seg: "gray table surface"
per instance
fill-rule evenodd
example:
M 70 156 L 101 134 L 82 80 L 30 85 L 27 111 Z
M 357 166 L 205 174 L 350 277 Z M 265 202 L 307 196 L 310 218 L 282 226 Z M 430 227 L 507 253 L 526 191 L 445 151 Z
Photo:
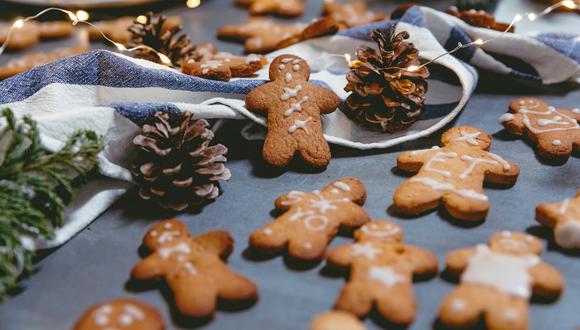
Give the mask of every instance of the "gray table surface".
M 575 329 L 580 326 L 580 255 L 563 252 L 553 245 L 548 230 L 538 227 L 534 219 L 534 207 L 541 202 L 555 202 L 574 195 L 580 184 L 580 158 L 572 158 L 564 165 L 557 166 L 542 164 L 534 155 L 532 148 L 522 141 L 510 139 L 503 134 L 496 118 L 504 112 L 510 99 L 524 95 L 542 97 L 558 106 L 580 106 L 580 90 L 564 85 L 545 87 L 495 76 L 484 76 L 474 96 L 454 124 L 472 125 L 484 129 L 495 136 L 493 151 L 520 164 L 522 173 L 516 185 L 508 189 L 487 189 L 492 207 L 486 221 L 475 227 L 467 228 L 458 226 L 441 213 L 435 212 L 413 219 L 402 219 L 388 213 L 394 190 L 405 178 L 393 173 L 399 151 L 428 147 L 438 142 L 438 135 L 389 149 L 370 152 L 359 152 L 333 147 L 333 159 L 329 167 L 322 173 L 306 173 L 296 168 L 276 173 L 267 169 L 260 157 L 260 143 L 243 141 L 239 136 L 240 123 L 230 123 L 220 132 L 219 139 L 230 147 L 229 166 L 233 175 L 231 180 L 223 184 L 224 195 L 197 214 L 180 215 L 194 234 L 216 229 L 228 229 L 236 241 L 234 251 L 229 259 L 229 266 L 258 283 L 260 299 L 253 307 L 239 311 L 219 311 L 211 322 L 197 326 L 207 329 L 306 329 L 315 314 L 330 309 L 344 282 L 344 278 L 325 275 L 323 263 L 307 269 L 295 269 L 280 257 L 262 261 L 251 259 L 246 252 L 248 235 L 255 229 L 272 220 L 273 201 L 278 195 L 293 189 L 307 191 L 319 188 L 336 179 L 353 176 L 365 181 L 368 197 L 365 207 L 374 219 L 392 219 L 404 228 L 407 243 L 421 246 L 435 253 L 442 262 L 449 251 L 483 242 L 494 232 L 503 230 L 526 231 L 542 238 L 548 248 L 542 258 L 562 272 L 566 280 L 566 287 L 561 299 L 552 303 L 535 302 L 530 304 L 531 329 Z M 138 250 L 142 237 L 150 225 L 170 215 L 144 206 L 133 193 L 129 193 L 87 228 L 62 247 L 46 255 L 38 265 L 38 272 L 22 283 L 22 291 L 0 305 L 0 330 L 69 329 L 89 305 L 116 297 L 132 297 L 153 305 L 163 313 L 169 329 L 193 328 L 194 324 L 186 322 L 174 314 L 167 296 L 156 288 L 137 288 L 128 281 L 129 270 L 140 260 Z M 214 32 L 220 25 L 242 21 L 247 16 L 244 11 L 233 7 L 230 0 L 209 0 L 197 9 L 169 8 L 166 13 L 183 15 L 193 40 L 215 40 Z M 438 328 L 435 322 L 439 303 L 456 286 L 438 276 L 414 285 L 419 313 L 410 329 Z M 316 17 L 321 0 L 309 0 L 306 19 Z M 365 322 L 370 330 L 389 326 L 370 316 Z M 371 1 L 372 7 L 388 11 L 396 4 L 385 1 Z M 223 50 L 240 51 L 240 45 L 219 42 Z M 351 238 L 339 237 L 332 242 L 331 247 L 351 242 Z M 447 1 L 423 1 L 441 9 Z M 71 42 L 61 41 L 39 47 L 50 47 Z M 559 24 L 557 19 L 551 18 L 554 24 Z

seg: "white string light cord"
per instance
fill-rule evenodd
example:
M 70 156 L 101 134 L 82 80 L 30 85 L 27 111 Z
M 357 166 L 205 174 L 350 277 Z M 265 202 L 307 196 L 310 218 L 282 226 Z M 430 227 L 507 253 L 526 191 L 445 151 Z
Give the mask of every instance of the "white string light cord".
M 563 7 L 570 9 L 577 9 L 580 7 L 573 0 L 566 0 L 554 4 L 546 8 L 539 13 L 530 12 L 523 14 L 517 14 L 513 19 L 509 25 L 498 37 L 490 39 L 484 40 L 480 38 L 472 42 L 464 44 L 460 43 L 453 49 L 434 58 L 433 59 L 418 66 L 412 65 L 406 68 L 400 68 L 392 67 L 386 69 L 403 69 L 410 72 L 415 72 L 445 56 L 452 54 L 462 49 L 474 46 L 481 46 L 498 39 L 502 38 L 518 22 L 525 18 L 526 18 L 530 21 L 534 21 L 542 17 L 547 15 L 557 9 Z M 358 60 L 351 61 L 351 54 L 344 54 L 350 68 L 358 66 Z
M 111 39 L 96 25 L 88 21 L 89 17 L 88 11 L 80 10 L 76 11 L 76 13 L 65 9 L 55 7 L 51 7 L 45 9 L 34 15 L 15 20 L 9 28 L 4 41 L 0 47 L 0 55 L 2 55 L 6 49 L 14 30 L 22 28 L 26 22 L 34 20 L 43 15 L 49 12 L 60 12 L 66 14 L 71 21 L 73 26 L 75 26 L 79 23 L 85 24 L 95 28 L 104 39 L 114 45 L 120 52 L 132 52 L 141 49 L 145 49 L 155 53 L 163 64 L 172 65 L 171 60 L 165 55 L 148 46 L 144 45 L 128 48 L 124 45 Z M 197 7 L 201 4 L 201 0 L 187 0 L 186 6 L 193 9 Z M 137 22 L 144 23 L 146 19 L 145 16 L 138 16 L 136 19 Z

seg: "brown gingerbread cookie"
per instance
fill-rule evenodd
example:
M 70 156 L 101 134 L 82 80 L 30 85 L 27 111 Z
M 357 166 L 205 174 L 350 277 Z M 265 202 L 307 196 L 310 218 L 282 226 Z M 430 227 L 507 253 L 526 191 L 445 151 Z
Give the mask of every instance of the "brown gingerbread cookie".
M 351 314 L 346 312 L 340 311 L 329 311 L 320 314 L 315 317 L 310 326 L 310 330 L 366 330 L 366 328 L 362 322 L 358 318 Z
M 536 146 L 540 156 L 546 160 L 555 161 L 566 161 L 574 150 L 580 153 L 580 109 L 576 108 L 566 108 L 558 109 L 537 98 L 526 97 L 516 99 L 511 101 L 509 106 L 510 112 L 503 115 L 499 118 L 499 122 L 512 134 L 516 136 L 524 136 L 531 140 Z
M 263 156 L 268 164 L 278 167 L 284 167 L 291 161 L 297 151 L 305 162 L 315 167 L 326 167 L 330 161 L 331 157 L 329 146 L 323 135 L 321 115 L 335 111 L 339 103 L 339 97 L 330 90 L 318 87 L 308 82 L 310 74 L 310 69 L 308 65 L 302 58 L 292 55 L 281 55 L 274 59 L 270 66 L 269 74 L 271 82 L 256 88 L 246 95 L 246 107 L 251 111 L 267 116 L 268 130 L 263 149 Z
M 282 49 L 303 41 L 320 37 L 335 34 L 341 29 L 341 25 L 335 19 L 331 17 L 324 17 L 315 19 L 311 22 L 300 32 L 296 33 L 290 37 L 286 39 L 281 41 L 276 47 L 278 49 Z
M 80 54 L 89 51 L 89 48 L 85 46 L 77 46 L 69 48 L 56 49 L 48 53 L 34 53 L 26 55 L 16 59 L 11 60 L 0 66 L 0 79 L 5 79 L 17 74 L 27 71 L 35 67 L 46 64 L 59 59 Z
M 248 7 L 251 15 L 258 15 L 273 14 L 285 17 L 296 17 L 302 15 L 304 12 L 304 0 L 235 0 L 236 5 Z
M 190 59 L 186 61 L 182 68 L 183 73 L 208 79 L 227 81 L 234 77 L 248 77 L 253 75 L 264 66 L 267 62 L 266 58 L 260 55 L 251 54 L 246 56 L 234 56 L 233 54 L 224 52 L 219 52 L 212 55 L 206 55 L 204 59 L 197 61 Z
M 322 15 L 332 17 L 345 28 L 350 28 L 368 24 L 385 19 L 387 17 L 382 13 L 369 11 L 365 2 L 353 2 L 344 4 L 331 1 L 325 1 L 322 10 Z
M 60 21 L 49 21 L 45 22 L 29 21 L 23 23 L 22 27 L 13 28 L 10 34 L 10 39 L 6 45 L 6 48 L 12 50 L 19 50 L 32 47 L 39 43 L 40 39 L 51 39 L 68 37 L 72 34 L 73 26 L 70 22 Z M 4 23 L 0 23 L 0 44 L 4 43 L 7 40 L 9 31 L 12 24 Z
M 40 38 L 45 39 L 52 39 L 69 37 L 73 31 L 73 26 L 71 22 L 63 21 L 47 21 L 38 23 L 38 31 Z
M 489 201 L 483 190 L 483 183 L 499 185 L 514 185 L 519 174 L 519 166 L 489 151 L 492 140 L 490 135 L 483 131 L 469 126 L 460 126 L 451 128 L 443 134 L 441 140 L 444 147 L 434 147 L 430 149 L 404 152 L 397 157 L 397 167 L 401 170 L 407 172 L 419 172 L 414 176 L 407 180 L 394 192 L 394 209 L 401 214 L 410 215 L 417 215 L 436 208 L 443 203 L 450 215 L 460 220 L 477 221 L 485 218 L 489 209 Z
M 414 276 L 424 276 L 437 274 L 438 268 L 438 261 L 436 256 L 423 249 L 402 243 L 403 235 L 403 229 L 391 222 L 374 220 L 366 224 L 355 232 L 355 243 L 342 246 L 329 251 L 327 258 L 329 264 L 340 269 L 350 268 L 348 282 L 343 288 L 335 305 L 335 309 L 346 311 L 360 317 L 368 316 L 374 304 L 380 315 L 388 321 L 397 324 L 407 325 L 413 322 L 417 311 L 412 286 Z
M 575 198 L 566 199 L 560 203 L 550 204 L 542 204 L 536 207 L 536 220 L 543 225 L 552 228 L 554 232 L 554 239 L 558 245 L 566 249 L 580 249 L 580 189 Z
M 446 271 L 451 275 L 460 276 L 460 284 L 442 303 L 438 317 L 444 325 L 455 328 L 459 327 L 463 328 L 471 326 L 483 319 L 489 329 L 502 330 L 522 330 L 528 328 L 528 301 L 532 295 L 553 298 L 558 296 L 563 290 L 564 280 L 560 273 L 554 268 L 541 260 L 542 243 L 534 237 L 523 233 L 505 231 L 491 236 L 489 245 L 481 244 L 476 247 L 457 250 L 449 254 L 446 259 Z
M 130 274 L 132 278 L 138 280 L 149 280 L 163 278 L 173 293 L 177 309 L 185 316 L 197 318 L 206 318 L 214 315 L 218 299 L 229 301 L 255 301 L 258 296 L 256 285 L 244 277 L 232 271 L 224 262 L 233 249 L 233 240 L 229 233 L 222 231 L 214 231 L 191 237 L 184 223 L 178 220 L 167 220 L 159 223 L 149 229 L 143 240 L 143 245 L 153 252 L 135 266 Z
M 165 329 L 163 319 L 160 313 L 154 308 L 137 300 L 131 299 L 121 298 L 97 304 L 89 308 L 74 326 L 73 330 L 161 330 Z
M 260 17 L 252 17 L 244 23 L 240 25 L 229 25 L 221 27 L 218 31 L 218 38 L 227 39 L 243 42 L 245 46 L 245 53 L 264 53 L 276 50 L 279 43 L 284 40 L 291 37 L 297 33 L 301 33 L 305 26 L 299 23 L 291 24 L 280 24 L 266 18 Z
M 366 199 L 366 191 L 364 185 L 360 180 L 353 178 L 348 178 L 340 180 L 328 185 L 321 191 L 316 190 L 310 193 L 292 191 L 279 197 L 275 203 L 276 208 L 284 213 L 271 223 L 251 234 L 249 241 L 251 247 L 259 250 L 271 252 L 279 252 L 286 248 L 290 256 L 300 260 L 319 260 L 323 258 L 326 247 L 335 236 L 341 227 L 349 229 L 357 228 L 369 221 L 369 217 L 362 207 Z
M 477 11 L 474 9 L 463 11 L 459 11 L 457 7 L 451 5 L 446 11 L 447 13 L 460 19 L 470 25 L 483 28 L 490 29 L 503 32 L 504 31 L 511 32 L 511 33 L 515 32 L 515 27 L 505 23 L 496 22 L 496 21 L 493 15 L 482 10 Z
M 131 42 L 132 38 L 132 33 L 128 30 L 133 24 L 136 18 L 128 16 L 124 16 L 116 19 L 101 21 L 93 23 L 95 26 L 89 27 L 89 39 L 92 41 L 100 41 L 104 38 L 101 32 L 114 41 L 123 44 L 127 44 Z M 176 26 L 180 26 L 182 23 L 181 17 L 177 16 L 168 17 L 163 27 L 164 31 Z

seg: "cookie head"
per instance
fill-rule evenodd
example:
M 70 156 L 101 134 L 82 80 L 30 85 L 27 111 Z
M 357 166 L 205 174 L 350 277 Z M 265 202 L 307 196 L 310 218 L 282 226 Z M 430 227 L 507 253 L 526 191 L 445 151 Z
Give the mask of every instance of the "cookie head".
M 187 238 L 189 234 L 187 226 L 182 222 L 178 220 L 173 219 L 171 220 L 166 220 L 159 223 L 149 229 L 144 238 L 144 245 L 152 251 L 164 246 L 173 244 L 175 241 Z
M 541 242 L 535 237 L 525 233 L 517 232 L 503 231 L 493 235 L 490 239 L 489 244 L 492 250 L 505 253 L 519 255 L 537 254 L 536 255 L 541 254 L 542 248 Z
M 389 221 L 378 220 L 374 220 L 364 225 L 355 232 L 354 236 L 357 241 L 374 240 L 383 240 L 400 242 L 403 238 L 403 231 L 401 227 Z
M 297 56 L 287 54 L 276 57 L 272 62 L 269 72 L 270 80 L 282 80 L 288 83 L 294 80 L 308 80 L 310 76 L 310 69 L 306 61 Z
M 75 326 L 73 330 L 105 330 L 109 329 L 128 330 L 160 330 L 164 329 L 163 318 L 157 310 L 150 306 L 135 300 L 129 299 L 116 299 L 111 301 L 98 304 L 89 308 Z
M 346 198 L 360 205 L 362 205 L 366 200 L 366 189 L 362 181 L 358 179 L 354 178 L 344 178 L 330 184 L 324 188 L 324 192 L 330 194 L 333 199 Z
M 447 145 L 456 144 L 465 146 L 478 147 L 484 150 L 489 150 L 492 141 L 491 136 L 487 133 L 479 129 L 468 126 L 457 126 L 459 127 L 454 127 L 446 131 L 442 136 L 441 140 L 443 145 Z
M 511 111 L 516 112 L 523 109 L 542 112 L 543 111 L 550 106 L 547 103 L 540 99 L 531 97 L 526 97 L 520 98 L 515 99 L 510 102 L 509 107 Z

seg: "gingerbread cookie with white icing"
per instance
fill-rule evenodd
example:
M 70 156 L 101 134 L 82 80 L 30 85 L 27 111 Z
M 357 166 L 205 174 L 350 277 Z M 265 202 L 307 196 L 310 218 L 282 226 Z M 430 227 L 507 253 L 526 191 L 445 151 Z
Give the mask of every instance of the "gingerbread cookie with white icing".
M 385 19 L 386 17 L 384 13 L 369 11 L 365 2 L 338 3 L 333 1 L 325 1 L 323 5 L 322 12 L 323 16 L 331 17 L 339 23 L 339 24 L 345 28 L 350 28 L 365 25 Z
M 346 311 L 360 317 L 368 316 L 374 304 L 379 314 L 389 322 L 406 325 L 412 323 L 416 316 L 417 310 L 412 288 L 413 276 L 422 276 L 435 275 L 438 270 L 438 261 L 436 256 L 423 249 L 402 243 L 403 235 L 403 229 L 392 222 L 375 220 L 366 224 L 355 232 L 355 243 L 339 247 L 329 251 L 327 258 L 329 265 L 342 269 L 349 268 L 350 272 L 348 282 L 343 288 L 335 305 L 335 309 Z
M 349 313 L 341 311 L 328 311 L 320 314 L 315 317 L 310 326 L 310 330 L 366 330 L 366 328 L 362 322 L 355 316 Z
M 148 305 L 133 299 L 115 299 L 110 301 L 97 304 L 89 308 L 74 326 L 73 330 L 110 330 L 114 329 L 121 330 L 161 330 L 165 329 L 163 319 L 160 313 L 154 308 Z
M 568 249 L 580 249 L 580 189 L 575 198 L 569 198 L 559 203 L 549 204 L 542 204 L 536 207 L 536 220 L 543 225 L 552 228 L 554 232 L 554 238 L 556 243 L 563 248 Z
M 203 78 L 214 80 L 228 81 L 234 77 L 248 77 L 253 75 L 264 66 L 268 62 L 264 56 L 253 54 L 246 56 L 234 56 L 233 54 L 225 52 L 219 52 L 210 56 L 206 55 L 202 60 L 198 61 L 191 59 L 187 60 L 182 67 L 182 72 L 186 74 Z
M 301 16 L 304 12 L 304 0 L 235 0 L 236 5 L 247 7 L 251 15 L 261 15 L 272 14 L 285 17 L 294 17 Z
M 266 53 L 277 49 L 278 45 L 284 40 L 289 38 L 302 31 L 306 25 L 298 23 L 292 24 L 280 24 L 266 18 L 260 17 L 252 17 L 242 24 L 238 25 L 229 25 L 221 27 L 218 31 L 218 37 L 224 39 L 239 41 L 244 43 L 246 53 Z
M 193 237 L 189 233 L 185 224 L 178 220 L 168 220 L 159 223 L 151 228 L 146 234 L 143 241 L 143 245 L 153 252 L 133 268 L 130 276 L 136 280 L 145 280 L 164 279 L 174 295 L 175 305 L 180 313 L 186 316 L 196 318 L 205 318 L 214 316 L 218 300 L 250 302 L 256 300 L 258 296 L 257 287 L 253 282 L 232 271 L 224 262 L 233 249 L 233 239 L 226 231 L 212 231 Z
M 277 167 L 285 167 L 293 158 L 297 151 L 306 163 L 314 167 L 323 168 L 329 164 L 331 157 L 329 146 L 323 135 L 321 115 L 330 113 L 336 110 L 339 104 L 339 98 L 335 93 L 328 89 L 318 87 L 308 82 L 310 75 L 310 69 L 308 65 L 302 58 L 292 55 L 281 55 L 274 59 L 269 70 L 270 82 L 256 88 L 247 94 L 245 101 L 248 110 L 267 116 L 268 131 L 263 149 L 263 157 L 268 164 Z
M 556 108 L 548 104 L 540 99 L 527 97 L 525 98 L 519 98 L 511 101 L 509 106 L 510 112 L 503 115 L 498 120 L 512 135 L 526 137 L 536 145 L 539 156 L 549 161 L 566 161 L 574 151 L 580 152 L 580 108 Z
M 483 183 L 499 185 L 514 185 L 519 174 L 519 168 L 516 164 L 488 151 L 492 141 L 491 136 L 485 132 L 469 126 L 458 126 L 450 129 L 443 134 L 441 140 L 444 147 L 434 147 L 430 149 L 405 152 L 400 154 L 397 158 L 397 167 L 401 170 L 407 172 L 419 172 L 414 176 L 407 180 L 394 192 L 394 210 L 405 215 L 418 215 L 427 211 L 435 209 L 443 203 L 449 214 L 460 220 L 471 221 L 478 221 L 485 218 L 489 209 L 489 201 L 483 190 Z
M 364 184 L 360 180 L 353 178 L 348 178 L 340 180 L 328 185 L 321 191 L 316 190 L 309 193 L 293 191 L 279 197 L 275 203 L 276 208 L 284 213 L 271 223 L 251 234 L 249 241 L 251 247 L 260 251 L 277 253 L 287 248 L 289 256 L 299 260 L 310 261 L 317 261 L 323 258 L 327 246 L 336 235 L 341 227 L 347 229 L 358 228 L 369 221 L 369 217 L 362 207 L 366 199 L 366 192 Z
M 564 284 L 563 276 L 554 268 L 541 260 L 542 245 L 538 238 L 522 233 L 504 231 L 493 235 L 490 239 L 489 245 L 481 244 L 475 247 L 457 250 L 449 254 L 446 259 L 446 271 L 451 275 L 460 276 L 460 284 L 443 302 L 440 308 L 439 319 L 444 325 L 454 328 L 473 326 L 482 318 L 489 329 L 506 330 L 522 330 L 528 328 L 528 301 L 534 295 L 546 298 L 555 298 L 561 294 Z

